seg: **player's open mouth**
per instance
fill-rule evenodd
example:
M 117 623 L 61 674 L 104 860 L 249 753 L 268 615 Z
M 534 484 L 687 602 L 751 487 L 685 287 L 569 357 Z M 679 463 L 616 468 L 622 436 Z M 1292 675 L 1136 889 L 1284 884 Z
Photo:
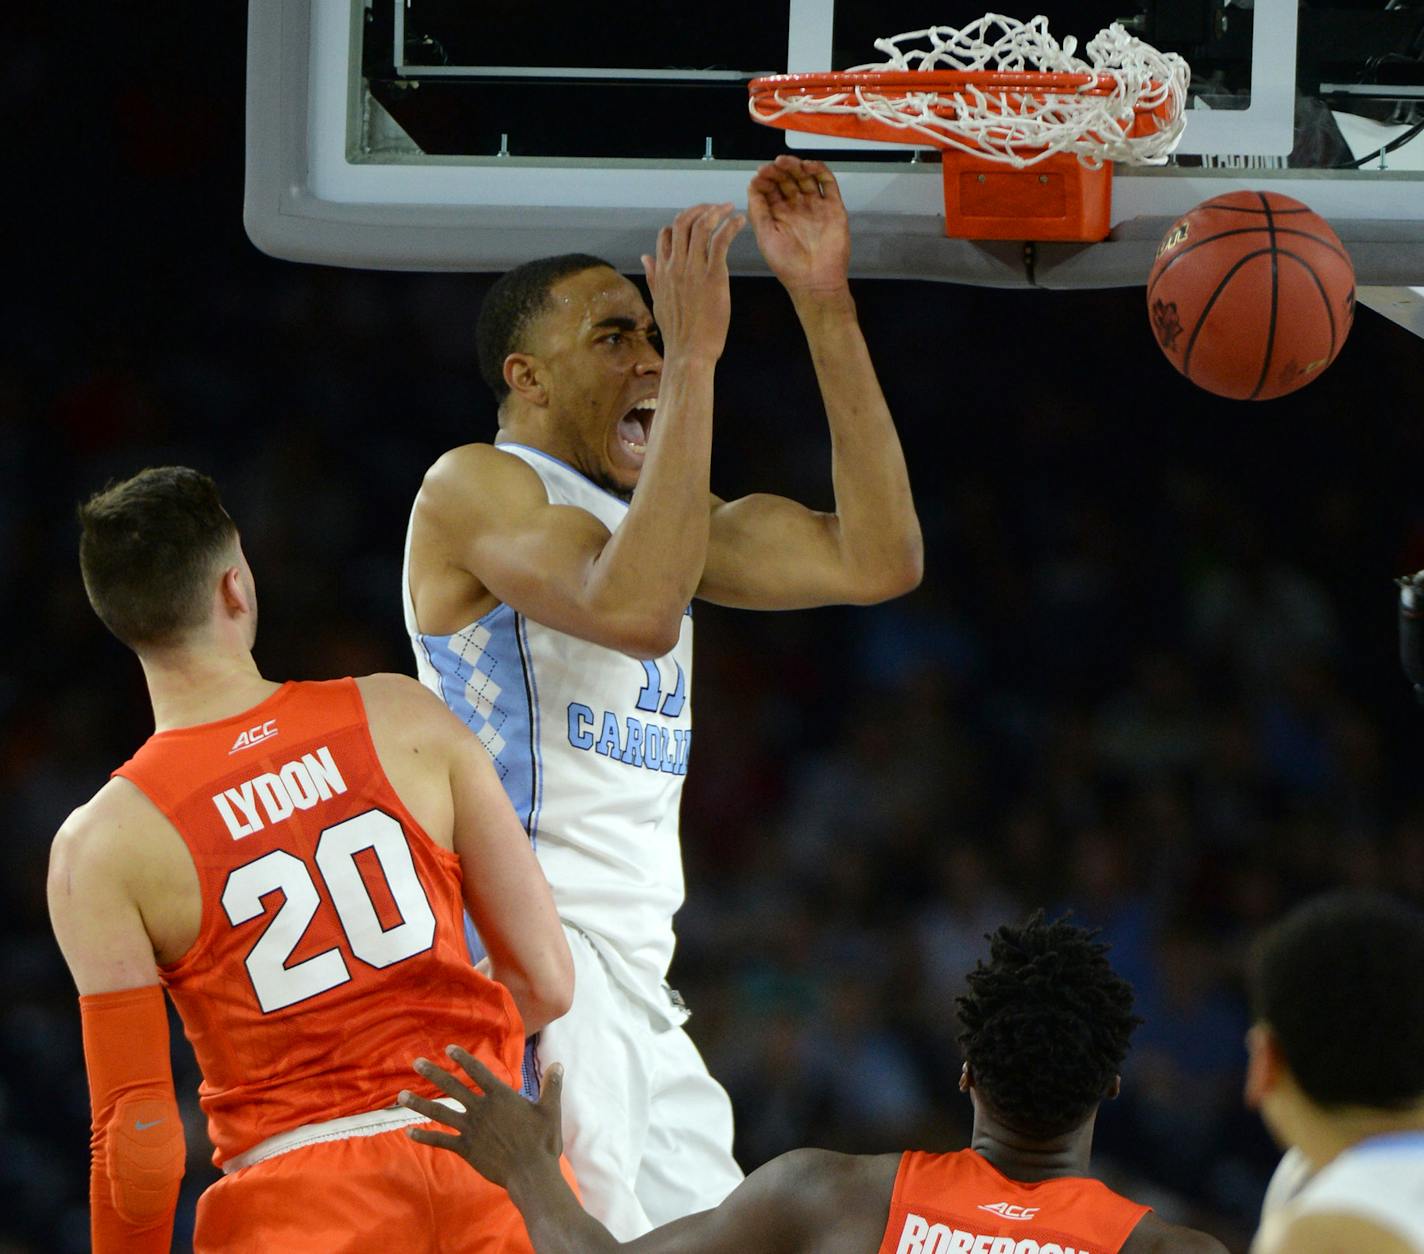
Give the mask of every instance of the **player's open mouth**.
M 620 443 L 626 452 L 640 461 L 645 454 L 648 437 L 658 401 L 654 396 L 636 402 L 617 424 L 617 435 Z

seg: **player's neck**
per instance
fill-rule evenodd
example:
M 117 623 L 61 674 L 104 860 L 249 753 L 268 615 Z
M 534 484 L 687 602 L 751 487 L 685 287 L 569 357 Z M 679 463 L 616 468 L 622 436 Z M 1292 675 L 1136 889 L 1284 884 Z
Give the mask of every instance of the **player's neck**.
M 1400 1133 L 1424 1132 L 1424 1101 L 1403 1110 L 1391 1111 L 1365 1107 L 1338 1108 L 1329 1112 L 1314 1110 L 1302 1119 L 1297 1141 L 1301 1150 L 1318 1171 L 1339 1155 L 1356 1145 L 1372 1138 Z
M 970 1147 L 1010 1180 L 1033 1182 L 1060 1177 L 1082 1177 L 1090 1174 L 1089 1167 L 1094 1121 L 1090 1119 L 1079 1127 L 1058 1137 L 1048 1139 L 1030 1138 L 1016 1132 L 991 1118 L 983 1118 L 982 1111 L 976 1116 Z
M 154 714 L 156 732 L 221 720 L 248 710 L 270 696 L 280 686 L 262 677 L 249 650 L 203 651 L 178 648 L 147 653 L 141 657 Z
M 513 407 L 502 418 L 495 444 L 512 443 L 536 449 L 581 470 L 578 444 L 566 426 L 557 422 L 547 410 L 522 405 Z

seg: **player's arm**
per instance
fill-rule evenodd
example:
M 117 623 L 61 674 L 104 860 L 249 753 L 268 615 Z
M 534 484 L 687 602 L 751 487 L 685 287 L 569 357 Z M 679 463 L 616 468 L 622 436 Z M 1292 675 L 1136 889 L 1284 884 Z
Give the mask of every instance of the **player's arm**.
M 525 831 L 500 784 L 487 752 L 473 734 L 431 694 L 425 693 L 447 722 L 451 748 L 450 784 L 453 802 L 452 846 L 461 859 L 465 903 L 490 959 L 490 975 L 508 988 L 530 1035 L 565 1014 L 572 1002 L 575 981 L 572 958 L 547 880 Z
M 572 961 L 545 876 L 532 851 L 528 837 L 498 781 L 492 763 L 480 742 L 437 696 L 407 675 L 375 674 L 357 679 L 372 738 L 384 773 L 405 806 L 432 839 L 461 857 L 462 897 L 485 942 L 489 959 L 485 971 L 509 989 L 530 1033 L 565 1013 L 572 999 Z
M 1397 1233 L 1383 1227 L 1362 1215 L 1343 1212 L 1315 1212 L 1282 1221 L 1278 1224 L 1264 1224 L 1252 1246 L 1252 1254 L 1412 1254 L 1417 1248 Z
M 821 163 L 784 155 L 760 169 L 749 187 L 749 213 L 762 253 L 789 293 L 807 338 L 829 424 L 835 512 L 817 512 L 779 496 L 757 495 L 730 502 L 713 499 L 707 559 L 698 595 L 714 602 L 748 608 L 785 609 L 835 603 L 869 604 L 902 594 L 918 585 L 922 574 L 922 540 L 903 452 L 858 323 L 848 284 L 849 232 L 846 213 L 833 174 Z
M 642 1254 L 744 1254 L 748 1250 L 784 1254 L 827 1248 L 827 1238 L 859 1224 L 868 1235 L 855 1248 L 871 1248 L 884 1229 L 898 1157 L 858 1158 L 812 1150 L 796 1150 L 763 1166 L 741 1183 L 720 1206 L 667 1224 L 628 1243 L 620 1243 L 582 1207 L 560 1172 L 562 1067 L 546 1071 L 538 1104 L 530 1103 L 502 1083 L 466 1051 L 453 1046 L 447 1051 L 475 1082 L 478 1092 L 427 1060 L 419 1060 L 416 1069 L 464 1107 L 461 1112 L 403 1091 L 399 1103 L 453 1129 L 447 1133 L 418 1127 L 407 1132 L 410 1138 L 457 1153 L 495 1184 L 503 1186 L 522 1213 L 536 1254 L 593 1254 L 623 1250 Z
M 1141 1220 L 1121 1248 L 1121 1254 L 1228 1254 L 1227 1247 L 1214 1237 L 1202 1231 L 1166 1222 L 1154 1213 L 1147 1213 Z
M 714 367 L 724 347 L 730 304 L 726 250 L 742 224 L 727 207 L 695 206 L 660 233 L 654 255 L 643 258 L 665 351 L 656 414 L 636 492 L 614 534 L 584 511 L 548 503 L 533 471 L 493 448 L 473 446 L 447 453 L 429 472 L 416 501 L 416 525 L 436 528 L 457 562 L 499 600 L 553 629 L 643 658 L 662 656 L 676 645 L 685 609 L 695 593 L 706 559 Z
M 158 982 L 152 945 L 128 883 L 132 827 L 141 821 L 105 792 L 67 819 L 53 843 L 48 880 L 48 901 L 53 930 L 80 994 L 83 1040 L 93 1116 L 90 1185 L 92 1247 L 96 1254 L 168 1254 L 185 1156 L 181 1120 L 173 1088 L 164 997 Z

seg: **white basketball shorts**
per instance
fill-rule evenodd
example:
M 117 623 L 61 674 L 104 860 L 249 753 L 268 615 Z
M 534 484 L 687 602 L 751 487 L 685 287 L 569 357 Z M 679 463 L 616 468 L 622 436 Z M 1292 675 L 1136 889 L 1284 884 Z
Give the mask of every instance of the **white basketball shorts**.
M 743 1177 L 731 1154 L 733 1123 L 730 1101 L 722 1087 L 711 1078 L 694 1044 L 683 1029 L 654 1023 L 648 1012 L 610 978 L 606 965 L 584 933 L 565 926 L 575 968 L 575 992 L 571 1011 L 539 1032 L 537 1052 L 541 1070 L 558 1061 L 566 1068 L 562 1107 L 564 1150 L 576 1176 L 585 1208 L 623 1242 L 677 1218 L 718 1205 Z

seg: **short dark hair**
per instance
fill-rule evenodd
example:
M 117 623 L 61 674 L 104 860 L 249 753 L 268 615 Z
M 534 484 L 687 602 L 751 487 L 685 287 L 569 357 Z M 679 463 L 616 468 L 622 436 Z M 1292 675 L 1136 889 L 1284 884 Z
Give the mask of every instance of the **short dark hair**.
M 1107 961 L 1107 945 L 1096 940 L 1097 932 L 1071 925 L 1065 917 L 1049 924 L 1039 910 L 1022 927 L 1002 926 L 990 936 L 990 962 L 980 961 L 968 978 L 969 991 L 957 1000 L 961 1032 L 958 1039 L 975 1084 L 998 1117 L 1025 1136 L 1048 1139 L 1081 1125 L 1105 1097 L 1127 1053 L 1132 1032 L 1141 1021 L 1132 1013 L 1133 991 L 1130 984 L 1115 973 Z
M 1341 889 L 1303 903 L 1261 934 L 1255 945 L 1248 979 L 1253 1015 L 1275 1033 L 1295 1081 L 1312 1101 L 1323 1107 L 1358 1105 L 1386 1109 L 1409 1106 L 1424 1097 L 1424 914 L 1383 893 Z
M 222 505 L 217 487 L 208 476 L 184 466 L 148 468 L 123 481 L 113 482 L 79 506 L 81 571 L 89 601 L 106 628 L 131 648 L 169 643 L 204 622 L 209 612 L 212 576 L 230 552 L 238 532 Z
M 529 261 L 502 275 L 490 288 L 481 306 L 476 325 L 476 346 L 480 373 L 501 406 L 510 390 L 503 376 L 504 360 L 513 352 L 521 351 L 524 337 L 536 317 L 546 306 L 550 289 L 563 278 L 594 268 L 613 268 L 609 262 L 589 254 L 571 253 Z

